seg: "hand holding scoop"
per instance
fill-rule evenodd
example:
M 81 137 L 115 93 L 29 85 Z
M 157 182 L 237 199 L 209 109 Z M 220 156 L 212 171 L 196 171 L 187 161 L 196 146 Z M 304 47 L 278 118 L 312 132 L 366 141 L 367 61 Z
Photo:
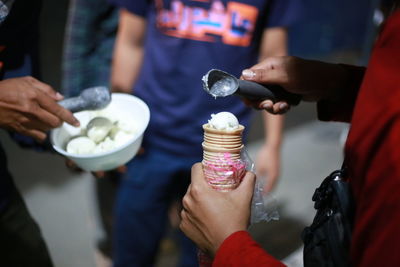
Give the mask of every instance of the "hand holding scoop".
M 252 101 L 261 101 L 269 99 L 275 102 L 282 100 L 286 101 L 291 105 L 298 105 L 302 96 L 288 92 L 280 86 L 276 85 L 270 85 L 266 86 L 254 82 L 238 79 L 234 76 L 221 70 L 211 69 L 202 78 L 204 90 L 208 93 L 215 97 L 225 97 L 233 94 L 238 95 Z
M 108 88 L 103 86 L 96 86 L 98 87 L 93 87 L 83 90 L 79 96 L 65 99 L 58 102 L 60 105 L 69 110 L 73 113 L 85 110 L 96 110 L 104 108 L 111 102 L 111 96 L 110 92 Z

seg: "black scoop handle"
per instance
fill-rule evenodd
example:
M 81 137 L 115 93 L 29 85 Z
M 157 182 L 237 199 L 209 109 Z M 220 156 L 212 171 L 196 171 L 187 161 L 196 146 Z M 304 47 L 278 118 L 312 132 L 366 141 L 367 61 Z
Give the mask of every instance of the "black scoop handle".
M 273 102 L 282 101 L 282 100 L 287 102 L 291 105 L 298 105 L 301 100 L 301 95 L 296 94 L 288 92 L 282 87 L 278 85 L 270 85 L 266 86 L 254 82 L 243 80 L 238 80 L 239 86 L 237 90 L 234 94 L 241 96 L 249 100 L 254 101 L 262 101 L 270 98 Z

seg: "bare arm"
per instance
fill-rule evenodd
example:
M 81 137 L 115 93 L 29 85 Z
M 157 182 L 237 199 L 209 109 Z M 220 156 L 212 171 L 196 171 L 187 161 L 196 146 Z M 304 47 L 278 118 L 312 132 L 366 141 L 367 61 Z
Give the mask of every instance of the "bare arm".
M 264 124 L 264 137 L 265 141 L 257 156 L 257 174 L 261 177 L 266 177 L 264 189 L 266 193 L 272 190 L 279 176 L 280 164 L 280 149 L 282 141 L 282 134 L 284 121 L 284 117 L 275 115 L 265 112 L 262 113 Z M 285 56 L 287 53 L 287 29 L 280 27 L 266 29 L 264 32 L 260 49 L 260 61 L 270 56 Z
M 119 26 L 116 40 L 114 50 L 111 74 L 111 87 L 114 92 L 118 92 L 131 93 L 133 85 L 137 78 L 141 67 L 143 56 L 143 46 L 146 24 L 145 18 L 133 14 L 123 9 L 120 12 Z

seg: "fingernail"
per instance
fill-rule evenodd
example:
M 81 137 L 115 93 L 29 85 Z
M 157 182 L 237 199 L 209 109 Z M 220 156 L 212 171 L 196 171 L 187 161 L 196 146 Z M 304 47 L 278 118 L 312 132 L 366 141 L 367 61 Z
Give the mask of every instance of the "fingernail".
M 56 98 L 60 100 L 64 98 L 64 96 L 58 92 L 56 92 Z
M 255 72 L 249 69 L 246 69 L 242 71 L 242 76 L 246 78 L 253 78 L 255 76 Z
M 287 110 L 288 109 L 288 105 L 285 103 L 281 103 L 279 106 L 280 109 L 283 110 Z
M 77 120 L 76 119 L 73 123 L 74 126 L 79 127 L 80 126 L 80 122 Z
M 264 109 L 271 109 L 272 108 L 272 104 L 270 103 L 265 103 L 267 104 L 263 104 L 262 107 Z

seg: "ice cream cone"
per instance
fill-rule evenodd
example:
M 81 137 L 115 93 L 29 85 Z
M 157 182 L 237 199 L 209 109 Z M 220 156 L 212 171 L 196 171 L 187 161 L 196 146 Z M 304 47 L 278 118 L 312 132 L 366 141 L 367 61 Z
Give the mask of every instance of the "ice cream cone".
M 220 135 L 225 137 L 236 136 L 241 136 L 245 128 L 243 125 L 239 125 L 237 129 L 226 131 L 228 130 L 220 130 L 212 128 L 208 122 L 207 124 L 203 124 L 203 127 L 205 134 L 209 134 Z
M 213 118 L 208 123 L 203 125 L 204 135 L 204 142 L 202 143 L 203 151 L 203 162 L 202 160 L 204 176 L 210 187 L 218 191 L 227 192 L 236 189 L 239 185 L 246 172 L 244 163 L 240 160 L 241 154 L 241 150 L 243 149 L 242 136 L 245 127 L 239 124 L 237 128 L 232 130 L 217 130 L 210 125 L 212 121 L 219 114 L 210 116 Z M 198 259 L 199 257 L 199 266 L 202 267 L 211 266 L 212 260 L 206 254 L 199 250 Z M 232 123 L 230 122 L 235 121 L 234 125 L 238 124 L 236 117 L 232 114 L 228 114 L 228 118 L 223 124 L 230 127 L 224 127 L 231 129 Z M 223 112 L 225 116 L 228 112 Z M 228 121 L 233 118 L 233 120 Z
M 203 151 L 203 157 L 204 175 L 211 187 L 219 191 L 229 191 L 234 189 L 239 185 L 244 174 L 244 167 L 240 160 L 241 150 L 243 149 L 242 138 L 242 134 L 245 127 L 241 125 L 236 129 L 232 130 L 218 130 L 211 127 L 210 124 L 203 124 L 204 136 L 204 142 L 202 143 Z

